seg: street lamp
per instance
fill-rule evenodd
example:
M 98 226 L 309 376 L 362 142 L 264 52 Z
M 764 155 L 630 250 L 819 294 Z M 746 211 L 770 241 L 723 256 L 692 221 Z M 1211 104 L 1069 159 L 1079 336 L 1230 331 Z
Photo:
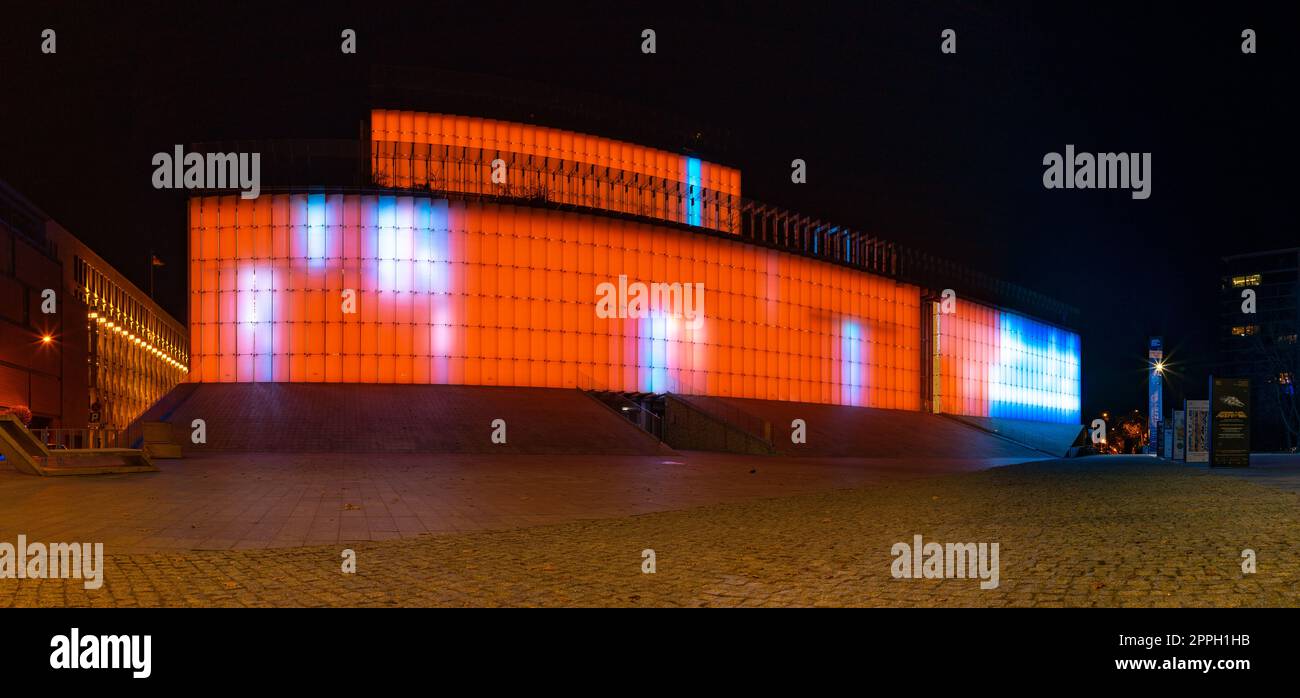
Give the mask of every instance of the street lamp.
M 1147 445 L 1146 452 L 1155 454 L 1159 452 L 1160 425 L 1163 418 L 1163 378 L 1165 366 L 1163 346 L 1163 339 L 1159 337 L 1151 337 L 1148 347 L 1148 360 L 1150 368 L 1147 390 L 1148 399 L 1147 430 Z

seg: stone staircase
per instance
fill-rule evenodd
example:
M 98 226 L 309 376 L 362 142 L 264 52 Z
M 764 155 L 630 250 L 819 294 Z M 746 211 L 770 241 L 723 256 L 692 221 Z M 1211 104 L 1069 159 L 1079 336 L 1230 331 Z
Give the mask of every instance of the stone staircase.
M 169 422 L 187 454 L 208 450 L 266 452 L 602 454 L 653 455 L 672 451 L 634 424 L 576 390 L 477 386 L 295 383 L 224 383 L 216 384 L 183 384 L 140 417 L 139 422 Z M 206 444 L 191 444 L 192 423 L 202 418 L 206 435 Z M 506 444 L 492 443 L 493 422 L 498 419 L 506 421 Z

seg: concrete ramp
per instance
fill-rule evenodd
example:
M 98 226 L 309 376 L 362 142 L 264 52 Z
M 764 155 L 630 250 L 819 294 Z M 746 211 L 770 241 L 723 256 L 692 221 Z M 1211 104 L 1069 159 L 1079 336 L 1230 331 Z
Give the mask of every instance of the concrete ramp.
M 654 455 L 672 452 L 665 445 L 609 408 L 576 390 L 533 388 L 433 385 L 286 383 L 183 384 L 143 415 L 140 420 L 170 422 L 187 454 L 207 450 L 251 452 L 581 454 Z M 192 424 L 195 419 L 203 420 L 207 444 L 191 444 Z M 493 421 L 505 420 L 506 444 L 492 443 Z
M 902 458 L 1043 458 L 1045 453 L 969 425 L 936 415 L 911 411 L 736 398 L 689 396 L 684 398 L 696 407 L 762 438 L 765 424 L 770 424 L 771 444 L 778 454 L 817 457 Z M 797 444 L 791 442 L 792 422 L 800 418 L 806 423 L 807 443 Z
M 115 448 L 91 449 L 49 449 L 12 415 L 0 415 L 0 452 L 8 463 L 21 473 L 43 476 L 114 474 L 157 471 L 147 454 L 140 450 Z
M 944 415 L 952 419 L 1023 444 L 1058 457 L 1065 457 L 1071 446 L 1076 445 L 1084 429 L 1082 424 L 1065 424 L 1006 419 L 952 415 Z

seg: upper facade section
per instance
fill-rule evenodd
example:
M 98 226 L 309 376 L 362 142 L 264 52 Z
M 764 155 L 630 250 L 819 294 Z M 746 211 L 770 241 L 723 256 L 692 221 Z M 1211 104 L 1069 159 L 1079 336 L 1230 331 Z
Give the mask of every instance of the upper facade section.
M 741 176 L 739 170 L 692 157 L 615 140 L 568 131 L 483 118 L 408 111 L 377 109 L 371 111 L 371 172 L 374 183 L 385 187 L 525 198 L 674 222 L 736 234 L 741 228 Z

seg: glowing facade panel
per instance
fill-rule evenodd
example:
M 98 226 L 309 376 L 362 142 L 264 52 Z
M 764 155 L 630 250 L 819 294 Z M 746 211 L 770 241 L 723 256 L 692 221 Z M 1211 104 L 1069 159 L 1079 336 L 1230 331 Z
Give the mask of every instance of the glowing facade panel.
M 920 405 L 920 289 L 836 265 L 685 230 L 557 210 L 406 195 L 312 194 L 268 194 L 251 201 L 233 197 L 194 197 L 190 203 L 192 381 L 234 381 L 434 383 L 582 388 L 748 397 L 916 410 Z M 703 284 L 702 318 L 698 323 L 665 305 L 634 312 L 637 304 L 617 302 L 612 318 L 597 312 L 601 286 L 621 283 Z
M 540 198 L 555 203 L 575 205 L 649 217 L 730 232 L 739 232 L 741 181 L 739 170 L 686 156 L 624 142 L 562 130 L 474 117 L 376 109 L 371 114 L 372 175 L 376 184 L 387 187 Z M 503 167 L 493 168 L 498 159 Z
M 936 411 L 964 415 L 1079 424 L 1081 413 L 1081 366 L 1079 337 L 1075 333 L 1010 312 L 960 300 L 952 313 L 941 313 L 934 303 L 936 371 L 933 381 Z

